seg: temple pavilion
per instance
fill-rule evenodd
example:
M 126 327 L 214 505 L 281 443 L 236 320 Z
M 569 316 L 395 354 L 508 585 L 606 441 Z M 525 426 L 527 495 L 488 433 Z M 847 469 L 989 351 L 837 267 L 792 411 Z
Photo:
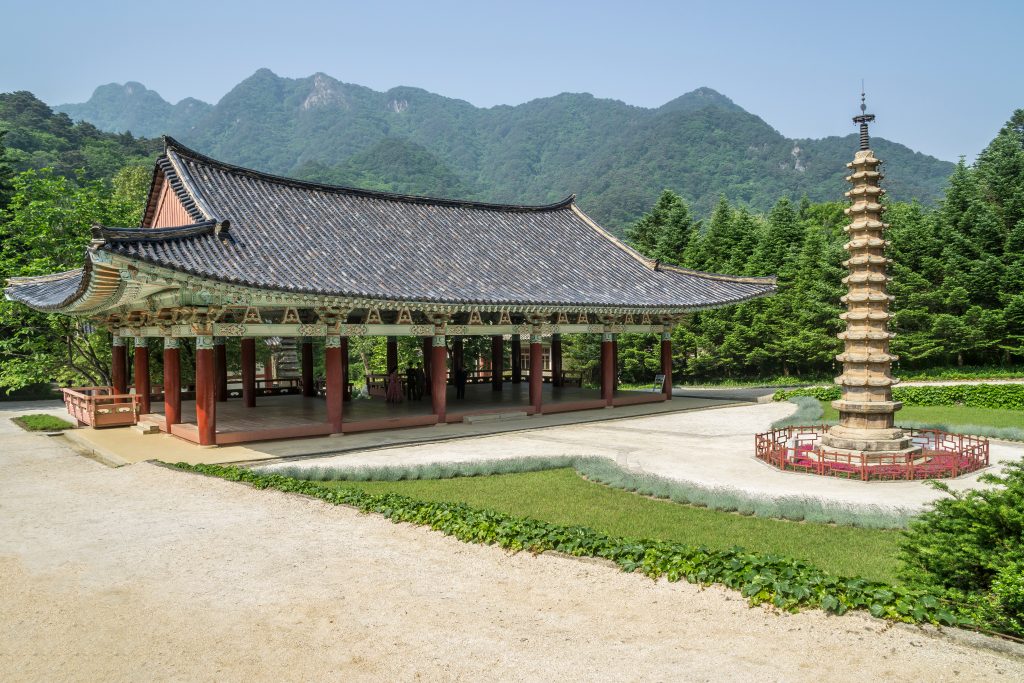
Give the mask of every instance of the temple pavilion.
M 506 205 L 412 196 L 316 184 L 266 174 L 214 160 L 165 137 L 165 150 L 156 163 L 144 216 L 139 227 L 96 227 L 80 268 L 47 276 L 10 279 L 5 296 L 38 310 L 81 317 L 113 334 L 112 387 L 86 391 L 93 410 L 128 413 L 133 420 L 150 421 L 164 431 L 203 445 L 452 422 L 474 412 L 465 401 L 453 410 L 450 356 L 459 354 L 464 336 L 491 338 L 492 392 L 509 398 L 477 407 L 482 411 L 516 410 L 529 414 L 595 408 L 671 398 L 671 330 L 687 312 L 742 302 L 775 292 L 774 278 L 734 277 L 686 270 L 647 259 L 603 229 L 577 207 L 573 197 L 545 206 Z M 420 409 L 384 406 L 359 421 L 360 401 L 346 402 L 350 337 L 387 336 L 389 371 L 397 366 L 397 337 L 421 338 L 428 394 Z M 616 335 L 625 332 L 660 334 L 664 382 L 658 391 L 628 395 L 615 389 Z M 255 341 L 260 338 L 294 339 L 301 351 L 301 375 L 295 396 L 277 397 L 274 411 L 257 412 L 265 400 L 257 388 Z M 562 386 L 560 334 L 601 334 L 601 391 Z M 241 340 L 241 392 L 229 392 L 224 341 L 233 337 Z M 163 387 L 150 386 L 148 338 L 163 339 Z M 195 387 L 182 389 L 180 350 L 183 344 L 194 345 Z M 521 390 L 521 342 L 529 342 L 526 390 Z M 314 379 L 314 349 L 323 347 L 325 377 Z M 542 375 L 542 342 L 550 355 L 551 382 Z M 129 384 L 128 341 L 134 344 L 134 383 Z M 81 421 L 101 427 L 101 418 L 76 415 Z M 505 359 L 512 365 L 511 382 L 505 383 Z M 298 402 L 289 409 L 282 399 Z

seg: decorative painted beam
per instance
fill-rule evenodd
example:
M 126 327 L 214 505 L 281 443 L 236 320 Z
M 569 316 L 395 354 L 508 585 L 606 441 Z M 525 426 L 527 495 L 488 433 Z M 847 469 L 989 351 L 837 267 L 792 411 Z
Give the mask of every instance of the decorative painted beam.
M 330 326 L 322 324 L 277 324 L 211 323 L 203 325 L 176 323 L 167 325 L 119 326 L 115 334 L 124 337 L 164 337 L 189 338 L 200 336 L 235 337 L 307 337 L 344 336 L 354 337 L 375 336 L 434 336 L 435 325 L 381 325 L 342 324 Z M 664 325 L 557 325 L 543 324 L 536 327 L 544 337 L 553 334 L 601 334 L 609 330 L 615 333 L 661 334 Z M 443 325 L 439 327 L 447 336 L 461 336 L 529 335 L 534 332 L 534 326 L 528 324 L 520 325 L 484 325 Z

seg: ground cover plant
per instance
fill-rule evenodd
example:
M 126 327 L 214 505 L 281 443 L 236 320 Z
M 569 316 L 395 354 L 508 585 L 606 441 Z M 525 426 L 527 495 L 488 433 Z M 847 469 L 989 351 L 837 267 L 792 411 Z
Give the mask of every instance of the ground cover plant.
M 584 480 L 571 468 L 533 472 L 430 480 L 349 482 L 345 481 L 322 482 L 328 489 L 355 488 L 373 494 L 397 493 L 418 500 L 457 503 L 566 526 L 584 526 L 612 536 L 650 538 L 719 550 L 740 546 L 757 553 L 795 557 L 835 574 L 858 575 L 879 581 L 893 582 L 897 580 L 897 548 L 900 534 L 896 531 L 793 522 L 734 514 L 649 498 Z
M 662 477 L 621 467 L 608 458 L 571 456 L 509 458 L 442 463 L 385 465 L 352 467 L 320 466 L 314 467 L 292 466 L 275 466 L 265 469 L 284 476 L 313 481 L 379 481 L 432 480 L 544 471 L 571 467 L 588 481 L 640 495 L 714 510 L 768 518 L 883 529 L 904 528 L 916 510 L 899 508 L 895 506 L 849 506 L 822 500 L 813 496 L 764 496 L 728 487 L 714 487 Z M 793 399 L 811 401 L 821 416 L 817 402 L 812 399 Z
M 902 622 L 956 625 L 964 623 L 929 590 L 831 574 L 807 563 L 778 555 L 750 553 L 741 548 L 717 549 L 674 542 L 616 537 L 581 526 L 566 526 L 445 501 L 423 501 L 392 493 L 376 494 L 350 487 L 329 487 L 318 483 L 228 466 L 176 464 L 179 469 L 250 484 L 259 489 L 268 488 L 310 496 L 333 504 L 351 506 L 363 512 L 381 514 L 393 521 L 426 526 L 463 541 L 497 546 L 513 551 L 554 552 L 612 560 L 623 571 L 640 572 L 649 577 L 706 585 L 719 584 L 739 591 L 752 605 L 769 604 L 781 609 L 819 608 L 838 615 L 852 609 L 866 610 L 874 616 Z
M 48 414 L 30 414 L 13 418 L 11 420 L 27 431 L 58 431 L 73 428 L 73 424 L 67 421 Z

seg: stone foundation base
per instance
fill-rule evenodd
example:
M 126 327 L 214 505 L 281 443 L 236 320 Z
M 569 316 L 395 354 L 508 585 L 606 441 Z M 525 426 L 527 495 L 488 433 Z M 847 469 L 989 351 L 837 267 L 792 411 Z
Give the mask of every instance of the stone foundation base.
M 906 453 L 920 449 L 915 449 L 911 438 L 905 434 L 903 430 L 898 428 L 864 429 L 845 427 L 839 425 L 831 427 L 822 437 L 820 444 L 823 449 L 842 452 L 846 455 L 853 453 L 876 454 L 887 456 Z
M 909 446 L 905 448 L 881 451 L 877 450 L 867 450 L 835 447 L 824 444 L 824 438 L 822 443 L 818 448 L 818 452 L 822 460 L 846 463 L 863 459 L 867 465 L 878 465 L 907 462 L 908 458 L 916 461 L 918 455 L 922 453 L 922 449 L 917 446 Z

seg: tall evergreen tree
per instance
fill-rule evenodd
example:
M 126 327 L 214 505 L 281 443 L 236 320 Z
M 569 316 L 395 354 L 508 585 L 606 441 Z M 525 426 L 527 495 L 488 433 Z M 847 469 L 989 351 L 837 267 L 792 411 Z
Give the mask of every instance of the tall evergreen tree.
M 748 265 L 748 274 L 757 275 L 777 275 L 786 264 L 792 264 L 794 256 L 802 244 L 803 229 L 788 197 L 783 197 L 777 202 L 768 215 L 767 229 L 763 234 Z
M 665 217 L 665 221 L 657 237 L 653 257 L 665 263 L 683 265 L 688 247 L 694 234 L 699 228 L 699 224 L 695 223 L 691 216 L 689 208 L 684 199 L 680 198 Z
M 654 258 L 661 233 L 669 222 L 670 217 L 683 201 L 679 195 L 671 190 L 666 189 L 662 193 L 651 211 L 644 215 L 625 231 L 625 236 L 628 242 L 642 254 Z
M 722 195 L 712 214 L 706 230 L 703 234 L 695 235 L 691 240 L 685 261 L 688 267 L 709 272 L 725 272 L 733 250 L 736 237 L 734 222 L 734 212 L 726 198 Z

